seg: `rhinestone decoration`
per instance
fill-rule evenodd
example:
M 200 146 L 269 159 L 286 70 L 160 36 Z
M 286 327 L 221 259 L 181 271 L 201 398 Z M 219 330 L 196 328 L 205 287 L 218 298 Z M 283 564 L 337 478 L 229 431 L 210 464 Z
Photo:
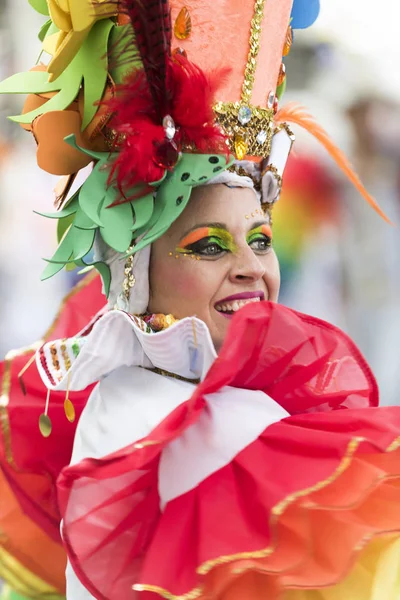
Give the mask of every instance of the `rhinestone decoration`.
M 244 126 L 250 122 L 252 117 L 252 113 L 251 109 L 247 106 L 242 106 L 239 108 L 238 115 L 238 120 L 240 124 Z
M 273 91 L 271 91 L 268 96 L 267 105 L 269 109 L 272 109 L 275 101 L 275 92 Z
M 183 7 L 180 11 L 174 25 L 174 33 L 176 38 L 180 40 L 184 40 L 189 37 L 192 29 L 192 24 L 190 14 L 187 8 Z
M 176 131 L 175 123 L 170 115 L 166 115 L 163 120 L 162 124 L 165 132 L 166 137 L 170 142 L 174 138 Z
M 235 135 L 234 142 L 235 153 L 238 160 L 241 160 L 245 157 L 248 152 L 248 144 L 244 136 L 239 133 Z
M 267 131 L 263 130 L 259 132 L 256 138 L 256 142 L 261 145 L 263 145 L 267 139 Z
M 179 47 L 176 47 L 172 52 L 172 56 L 181 55 L 187 58 L 187 54 L 186 52 L 183 48 Z
M 276 114 L 278 110 L 279 104 L 278 97 L 275 97 L 273 106 L 273 110 L 274 114 Z
M 229 139 L 228 143 L 232 152 L 236 155 L 237 159 L 241 160 L 247 155 L 265 157 L 270 155 L 272 139 L 274 132 L 274 114 L 271 105 L 268 109 L 252 106 L 244 107 L 242 103 L 238 102 L 234 103 L 223 103 L 221 102 L 214 106 L 214 112 L 216 117 L 216 121 Z M 248 108 L 251 114 L 251 121 L 247 121 L 239 118 L 239 114 L 242 108 Z M 261 131 L 266 131 L 266 137 L 263 143 L 259 143 L 256 138 Z M 245 114 L 244 111 L 241 112 L 242 118 Z
M 293 29 L 289 26 L 287 30 L 286 37 L 283 49 L 283 56 L 287 56 L 290 52 L 293 41 Z
M 285 63 L 281 63 L 279 74 L 278 76 L 277 87 L 279 87 L 284 83 L 286 76 L 286 68 L 284 64 Z
M 169 170 L 173 168 L 177 162 L 179 157 L 179 152 L 177 148 L 174 143 L 166 139 L 166 140 L 155 147 L 153 154 L 153 160 L 157 166 Z

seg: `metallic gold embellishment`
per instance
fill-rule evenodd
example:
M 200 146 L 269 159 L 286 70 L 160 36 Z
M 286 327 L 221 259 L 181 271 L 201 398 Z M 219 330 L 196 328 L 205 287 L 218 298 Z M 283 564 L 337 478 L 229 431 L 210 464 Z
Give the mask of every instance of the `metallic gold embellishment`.
M 203 593 L 203 588 L 201 587 L 196 588 L 187 594 L 182 595 L 178 596 L 170 593 L 162 588 L 158 586 L 146 585 L 140 584 L 136 584 L 131 588 L 135 591 L 147 591 L 155 593 L 160 595 L 163 599 L 168 600 L 195 600 L 199 598 Z
M 74 423 L 76 416 L 75 408 L 72 402 L 69 397 L 70 388 L 71 380 L 71 372 L 69 372 L 68 377 L 66 395 L 64 402 L 64 410 L 66 417 L 70 423 Z
M 254 7 L 254 15 L 251 24 L 249 45 L 250 47 L 246 67 L 245 69 L 241 100 L 243 104 L 249 104 L 251 100 L 251 96 L 253 87 L 257 62 L 257 58 L 260 48 L 260 44 L 262 29 L 262 22 L 264 14 L 264 9 L 266 0 L 256 0 Z
M 283 130 L 285 130 L 287 133 L 293 145 L 294 142 L 296 138 L 293 132 L 288 124 L 284 122 L 277 125 L 275 129 L 274 134 L 276 134 Z
M 153 372 L 162 376 L 167 377 L 173 378 L 178 380 L 195 384 L 201 383 L 199 378 L 188 378 L 156 367 L 151 368 L 149 367 L 142 367 L 149 371 Z
M 187 7 L 184 6 L 180 11 L 176 19 L 174 26 L 174 33 L 176 38 L 180 40 L 184 40 L 189 37 L 192 29 L 191 17 Z
M 247 177 L 251 179 L 253 183 L 254 189 L 259 192 L 261 191 L 261 180 L 256 178 L 255 176 L 247 172 L 241 165 L 236 165 L 234 164 L 229 167 L 228 168 L 227 170 L 238 175 L 242 177 Z M 249 218 L 248 214 L 245 218 Z
M 128 303 L 129 302 L 131 290 L 134 286 L 136 282 L 135 276 L 133 274 L 133 259 L 134 259 L 133 255 L 129 255 L 126 261 L 124 271 L 125 277 L 123 283 L 123 293 Z M 133 246 L 131 246 L 128 251 L 132 250 Z
M 229 139 L 229 146 L 231 150 L 240 161 L 245 155 L 265 157 L 269 155 L 271 151 L 272 138 L 275 132 L 274 127 L 274 112 L 272 108 L 248 107 L 251 112 L 251 116 L 249 120 L 239 118 L 240 111 L 243 107 L 243 103 L 227 103 L 219 102 L 214 106 L 214 110 L 216 121 L 220 126 Z
M 71 361 L 67 350 L 66 343 L 65 345 L 66 340 L 64 339 L 61 344 L 60 346 L 62 357 L 64 361 L 65 367 L 68 372 L 71 367 Z

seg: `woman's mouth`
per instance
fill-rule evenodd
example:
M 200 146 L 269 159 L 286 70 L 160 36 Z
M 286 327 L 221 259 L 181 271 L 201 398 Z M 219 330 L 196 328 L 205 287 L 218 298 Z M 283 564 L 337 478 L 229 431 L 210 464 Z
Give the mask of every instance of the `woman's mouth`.
M 232 318 L 235 313 L 248 304 L 259 302 L 264 300 L 264 292 L 245 292 L 224 299 L 219 301 L 215 304 L 215 309 L 225 317 L 228 318 Z

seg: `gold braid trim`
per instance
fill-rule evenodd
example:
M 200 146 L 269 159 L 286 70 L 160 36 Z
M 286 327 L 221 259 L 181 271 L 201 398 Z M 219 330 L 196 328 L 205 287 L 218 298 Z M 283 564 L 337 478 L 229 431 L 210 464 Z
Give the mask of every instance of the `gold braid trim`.
M 207 561 L 198 567 L 196 571 L 199 575 L 205 576 L 214 568 L 226 564 L 240 560 L 263 558 L 270 556 L 276 549 L 277 545 L 277 538 L 276 529 L 278 522 L 279 516 L 283 514 L 288 507 L 298 499 L 306 496 L 311 493 L 321 490 L 331 484 L 349 467 L 360 444 L 367 440 L 362 437 L 354 437 L 348 444 L 345 454 L 336 470 L 326 479 L 288 496 L 280 502 L 272 509 L 270 522 L 272 534 L 275 539 L 269 547 L 256 551 L 252 551 L 223 556 Z M 168 591 L 156 586 L 141 584 L 137 584 L 133 586 L 133 590 L 138 591 L 148 591 L 157 593 L 166 600 L 195 600 L 202 597 L 204 593 L 204 586 L 197 587 L 182 595 L 177 596 Z M 400 436 L 390 444 L 385 452 L 387 453 L 392 452 L 400 448 Z M 374 536 L 368 533 L 354 551 L 360 551 L 366 544 L 372 540 Z M 392 475 L 378 479 L 380 482 L 393 477 Z M 270 570 L 259 567 L 260 571 L 269 574 Z M 242 573 L 246 569 L 242 569 L 234 573 Z M 330 583 L 334 586 L 338 581 Z
M 254 15 L 251 24 L 249 45 L 250 47 L 244 76 L 244 80 L 242 89 L 241 102 L 245 104 L 250 103 L 252 91 L 253 87 L 258 55 L 260 48 L 260 44 L 262 29 L 262 22 L 264 14 L 264 9 L 266 0 L 255 0 L 254 9 Z

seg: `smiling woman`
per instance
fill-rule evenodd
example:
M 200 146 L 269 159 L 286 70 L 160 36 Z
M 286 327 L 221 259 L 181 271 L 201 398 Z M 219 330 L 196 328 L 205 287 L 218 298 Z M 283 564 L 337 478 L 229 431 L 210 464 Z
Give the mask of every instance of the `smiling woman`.
M 279 265 L 271 244 L 272 236 L 268 215 L 265 219 L 254 189 L 228 186 L 221 183 L 200 187 L 194 190 L 190 204 L 170 228 L 167 233 L 153 244 L 150 265 L 150 297 L 148 311 L 157 313 L 172 314 L 178 318 L 196 316 L 207 324 L 216 349 L 220 348 L 226 335 L 229 320 L 241 307 L 255 299 L 277 301 L 279 289 Z
M 2 83 L 0 91 L 30 92 L 31 111 L 18 118 L 35 135 L 46 117 L 54 126 L 38 140 L 41 155 L 51 156 L 51 169 L 66 175 L 57 200 L 59 225 L 60 244 L 42 276 L 48 278 L 67 266 L 95 267 L 100 273 L 108 305 L 77 335 L 43 343 L 36 354 L 36 366 L 48 392 L 38 426 L 45 439 L 35 445 L 31 426 L 37 428 L 37 390 L 23 397 L 23 408 L 10 404 L 11 362 L 5 364 L 0 408 L 1 444 L 0 464 L 9 488 L 9 504 L 1 494 L 0 531 L 10 531 L 10 538 L 0 537 L 1 557 L 8 557 L 10 583 L 14 583 L 12 565 L 27 576 L 27 593 L 36 600 L 56 597 L 64 590 L 48 586 L 53 564 L 41 569 L 36 557 L 55 545 L 62 556 L 50 558 L 59 569 L 68 554 L 67 600 L 267 600 L 397 600 L 400 585 L 386 572 L 398 569 L 400 549 L 400 410 L 396 408 L 379 409 L 376 381 L 362 356 L 346 334 L 325 322 L 278 305 L 279 267 L 272 243 L 271 211 L 280 194 L 283 171 L 294 137 L 282 114 L 310 127 L 376 208 L 342 154 L 323 131 L 300 107 L 277 110 L 286 79 L 281 57 L 289 52 L 294 38 L 290 23 L 306 27 L 318 14 L 319 0 L 296 0 L 271 0 L 199 1 L 186 6 L 182 0 L 168 0 L 98 2 L 98 11 L 88 12 L 88 2 L 30 0 L 52 16 L 43 44 L 53 52 L 51 64 Z M 75 195 L 68 195 L 78 167 L 93 161 L 93 170 Z M 79 396 L 84 405 L 76 430 L 72 392 L 88 389 Z M 9 411 L 20 414 L 11 445 Z M 224 62 L 229 54 L 233 70 L 215 71 L 215 60 Z M 193 56 L 215 73 L 212 78 L 190 60 Z M 26 526 L 12 527 L 16 513 Z M 87 311 L 86 294 L 75 297 Z M 70 336 L 70 327 L 63 326 L 56 334 Z M 29 362 L 17 376 L 23 384 Z M 40 590 L 31 588 L 41 572 Z M 51 395 L 65 390 L 64 402 Z M 203 42 L 213 30 L 213 44 Z M 58 46 L 51 44 L 55 26 Z

